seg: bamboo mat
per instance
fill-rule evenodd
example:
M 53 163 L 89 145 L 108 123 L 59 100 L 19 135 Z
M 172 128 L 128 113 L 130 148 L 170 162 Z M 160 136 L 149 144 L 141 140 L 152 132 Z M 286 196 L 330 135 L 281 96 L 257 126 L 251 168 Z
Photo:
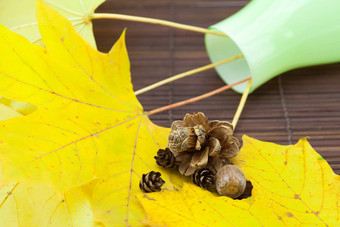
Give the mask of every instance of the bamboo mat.
M 271 80 L 250 95 L 235 132 L 238 139 L 244 134 L 265 141 L 275 142 L 283 145 L 296 143 L 299 138 L 309 136 L 309 141 L 312 145 L 329 163 L 335 172 L 340 174 L 340 64 L 333 64 L 300 69 L 285 73 Z M 127 45 L 131 62 L 132 82 L 136 90 L 176 74 L 205 65 L 210 63 L 204 47 L 204 35 L 192 32 L 177 30 L 161 26 L 131 22 L 107 20 L 94 21 L 94 29 L 99 50 L 107 52 L 119 36 L 123 29 L 127 27 Z M 108 0 L 95 12 L 105 12 L 118 13 L 157 18 L 203 27 L 207 27 L 233 14 L 246 5 L 249 1 L 209 0 Z M 188 78 L 180 80 L 153 90 L 138 97 L 143 105 L 145 110 L 149 110 L 200 95 L 225 85 L 213 69 Z M 231 121 L 235 112 L 241 96 L 233 91 L 229 90 L 202 101 L 151 116 L 152 121 L 162 126 L 170 127 L 172 121 L 182 119 L 185 113 L 204 112 L 210 120 L 218 119 Z

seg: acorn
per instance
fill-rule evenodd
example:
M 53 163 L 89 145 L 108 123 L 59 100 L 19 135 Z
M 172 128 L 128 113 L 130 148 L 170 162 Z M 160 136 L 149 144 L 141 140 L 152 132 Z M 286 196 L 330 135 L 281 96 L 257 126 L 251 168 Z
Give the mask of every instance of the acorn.
M 223 196 L 227 196 L 231 198 L 236 198 L 240 196 L 244 193 L 246 186 L 246 180 L 245 176 L 243 172 L 239 167 L 232 165 L 223 165 L 218 171 L 216 175 L 216 181 L 215 183 L 217 192 L 221 195 Z

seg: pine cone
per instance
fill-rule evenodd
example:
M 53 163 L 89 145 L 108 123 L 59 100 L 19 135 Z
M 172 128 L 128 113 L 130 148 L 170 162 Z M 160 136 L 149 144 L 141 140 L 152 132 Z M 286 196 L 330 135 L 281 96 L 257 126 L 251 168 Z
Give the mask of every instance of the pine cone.
M 238 153 L 240 144 L 237 138 L 233 136 L 233 125 L 230 123 L 226 121 L 219 121 L 215 120 L 210 122 L 209 121 L 210 129 L 208 132 L 209 137 L 211 138 L 215 138 L 220 142 L 221 148 L 219 155 L 221 159 L 229 159 L 235 157 Z
M 175 158 L 173 154 L 170 150 L 171 149 L 168 148 L 164 149 L 159 149 L 157 152 L 157 156 L 154 156 L 155 159 L 157 164 L 158 165 L 165 168 L 170 168 L 174 167 L 175 163 Z
M 161 189 L 162 185 L 166 182 L 160 177 L 161 175 L 161 173 L 152 171 L 150 172 L 142 175 L 142 179 L 140 181 L 139 186 L 142 191 L 147 193 L 152 192 L 161 191 Z
M 170 132 L 169 137 L 169 141 L 168 145 L 171 151 L 175 153 L 179 153 L 185 151 L 197 151 L 202 149 L 202 147 L 205 147 L 207 143 L 207 136 L 201 125 L 199 125 L 192 127 L 181 127 L 177 128 L 174 124 L 175 123 L 174 121 L 173 125 L 175 129 Z
M 193 175 L 193 182 L 200 187 L 205 189 L 209 189 L 214 187 L 215 183 L 215 172 L 208 168 L 204 168 L 202 169 L 196 170 L 194 174 Z
M 174 155 L 181 174 L 188 176 L 192 175 L 197 170 L 206 167 L 207 165 L 211 165 L 210 160 L 214 156 L 213 167 L 218 171 L 216 163 L 223 163 L 228 162 L 229 159 L 237 155 L 240 145 L 238 140 L 233 135 L 233 127 L 231 123 L 224 121 L 211 121 L 210 123 L 203 113 L 195 113 L 193 114 L 186 114 L 183 121 L 174 121 L 172 125 L 172 131 L 170 132 L 168 146 L 171 151 Z M 219 161 L 215 159 L 221 159 Z

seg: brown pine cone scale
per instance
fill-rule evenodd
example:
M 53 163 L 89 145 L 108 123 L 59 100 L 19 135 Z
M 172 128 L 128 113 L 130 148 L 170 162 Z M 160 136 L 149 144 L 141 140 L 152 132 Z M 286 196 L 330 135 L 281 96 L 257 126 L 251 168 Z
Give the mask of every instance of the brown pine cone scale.
M 155 160 L 156 160 L 156 164 L 164 168 L 171 168 L 175 166 L 175 159 L 174 154 L 169 150 L 171 149 L 167 148 L 165 149 L 159 149 L 157 152 L 157 156 L 154 156 Z
M 160 177 L 161 175 L 161 173 L 152 171 L 150 172 L 142 175 L 142 179 L 140 181 L 139 186 L 142 191 L 147 193 L 161 191 L 161 189 L 162 185 L 166 182 Z
M 196 170 L 194 174 L 193 175 L 193 182 L 200 187 L 204 189 L 209 189 L 214 187 L 215 185 L 215 172 L 208 168 L 201 168 L 203 169 Z

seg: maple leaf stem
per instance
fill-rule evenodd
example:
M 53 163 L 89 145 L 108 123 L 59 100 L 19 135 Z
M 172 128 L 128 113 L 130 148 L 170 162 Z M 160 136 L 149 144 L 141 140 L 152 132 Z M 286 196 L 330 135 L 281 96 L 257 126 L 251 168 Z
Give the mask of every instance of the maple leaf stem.
M 148 91 L 156 88 L 163 85 L 174 81 L 191 75 L 210 69 L 214 68 L 215 67 L 232 61 L 240 58 L 243 57 L 243 54 L 241 54 L 236 56 L 214 63 L 201 67 L 182 73 L 176 75 L 158 82 L 148 86 L 136 91 L 135 94 L 135 95 L 139 95 Z
M 245 82 L 251 80 L 251 77 L 245 79 L 234 83 L 229 85 L 226 85 L 222 87 L 212 91 L 196 97 L 179 102 L 162 107 L 152 110 L 148 112 L 147 113 L 148 116 L 165 111 L 171 109 L 185 105 L 201 100 L 212 96 L 229 89 L 237 85 Z
M 91 16 L 87 19 L 113 19 L 131 21 L 146 23 L 157 24 L 161 25 L 180 29 L 197 32 L 201 33 L 210 34 L 226 37 L 228 37 L 225 33 L 214 31 L 207 29 L 195 26 L 187 25 L 169 21 L 166 20 L 156 19 L 145 17 L 134 16 L 121 14 L 103 13 L 96 13 Z
M 252 83 L 252 79 L 250 78 L 247 86 L 242 96 L 239 104 L 233 119 L 232 124 L 235 131 L 235 129 L 237 124 L 244 107 L 250 90 Z

